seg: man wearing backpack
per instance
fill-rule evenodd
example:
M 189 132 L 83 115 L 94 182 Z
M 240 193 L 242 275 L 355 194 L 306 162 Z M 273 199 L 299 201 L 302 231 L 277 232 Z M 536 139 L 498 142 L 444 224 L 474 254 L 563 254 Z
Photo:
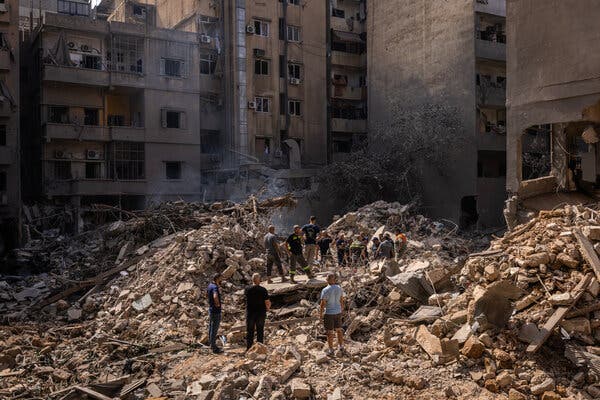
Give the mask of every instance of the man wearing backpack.
M 305 258 L 308 265 L 311 266 L 313 261 L 316 257 L 318 250 L 317 241 L 316 243 L 317 237 L 320 231 L 320 227 L 316 223 L 316 216 L 311 216 L 308 223 L 302 227 L 302 231 L 304 234 L 305 254 Z

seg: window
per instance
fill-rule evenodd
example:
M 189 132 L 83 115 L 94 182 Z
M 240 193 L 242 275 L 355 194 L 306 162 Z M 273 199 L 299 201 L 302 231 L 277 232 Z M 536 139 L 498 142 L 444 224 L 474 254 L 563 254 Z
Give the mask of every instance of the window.
M 85 108 L 84 111 L 84 125 L 90 125 L 95 126 L 99 125 L 99 110 L 97 109 L 89 108 Z
M 71 162 L 69 161 L 55 161 L 54 164 L 54 178 L 58 180 L 67 180 L 71 179 Z
M 254 20 L 254 25 L 255 35 L 268 37 L 269 35 L 269 23 L 264 21 L 256 20 Z
M 7 130 L 6 125 L 0 125 L 0 146 L 6 146 L 7 142 Z
M 122 115 L 108 115 L 107 120 L 108 127 L 109 126 L 125 126 L 125 117 Z
M 268 60 L 259 59 L 255 60 L 255 74 L 260 75 L 269 75 L 269 60 Z
M 163 109 L 161 112 L 161 120 L 163 128 L 186 129 L 186 113 L 181 111 Z
M 200 53 L 200 74 L 215 74 L 217 55 L 212 53 Z
M 255 97 L 256 111 L 258 112 L 269 113 L 270 111 L 270 98 L 264 97 Z
M 285 78 L 285 57 L 282 55 L 280 55 L 279 58 L 279 72 L 280 78 Z
M 279 103 L 280 115 L 285 115 L 287 109 L 286 106 L 285 101 L 286 97 L 284 93 L 280 93 L 279 96 Z
M 279 40 L 285 40 L 285 25 L 286 27 L 285 21 L 283 18 L 279 18 Z
M 161 69 L 161 74 L 164 75 L 174 77 L 181 77 L 183 74 L 183 61 L 179 60 L 162 58 L 161 64 L 162 62 Z
M 208 154 L 215 154 L 219 153 L 220 147 L 220 139 L 219 141 L 220 132 L 216 130 L 201 130 L 201 153 Z
M 61 106 L 49 106 L 49 114 L 48 118 L 51 123 L 65 124 L 69 124 L 69 108 Z
M 109 174 L 111 179 L 134 180 L 143 180 L 145 176 L 145 152 L 144 143 L 130 142 L 113 142 L 109 149 Z
M 295 26 L 292 26 L 288 25 L 287 28 L 287 40 L 291 42 L 300 42 L 301 38 L 300 32 L 300 28 Z
M 100 56 L 88 55 L 83 55 L 82 61 L 81 62 L 81 66 L 82 68 L 91 69 L 101 70 L 102 69 L 101 64 L 101 60 Z
M 301 78 L 301 71 L 300 73 L 301 66 L 298 64 L 288 64 L 288 74 L 290 78 L 302 79 Z
M 345 11 L 341 9 L 332 8 L 332 16 L 334 17 L 345 18 Z
M 297 100 L 290 100 L 288 103 L 288 107 L 290 115 L 299 116 L 301 116 L 301 102 Z
M 177 180 L 181 179 L 181 175 L 182 163 L 180 162 L 165 162 L 165 167 L 166 179 L 171 180 Z
M 133 5 L 133 15 L 136 17 L 141 18 L 145 18 L 146 16 L 146 8 L 140 5 Z
M 101 164 L 97 162 L 87 162 L 85 165 L 85 175 L 86 179 L 100 179 L 101 177 Z
M 7 171 L 3 170 L 0 170 L 0 192 L 6 192 L 7 190 Z
M 57 11 L 61 13 L 73 15 L 88 16 L 89 14 L 89 4 L 82 3 L 66 0 L 58 0 L 58 4 Z
M 300 5 L 300 0 L 288 0 L 288 4 L 296 5 Z M 283 0 L 279 0 L 279 2 L 283 2 Z

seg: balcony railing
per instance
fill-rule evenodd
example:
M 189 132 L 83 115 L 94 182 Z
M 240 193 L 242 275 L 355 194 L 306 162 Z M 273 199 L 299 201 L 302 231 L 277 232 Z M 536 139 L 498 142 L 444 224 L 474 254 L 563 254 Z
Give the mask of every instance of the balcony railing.
M 339 51 L 331 51 L 331 62 L 333 65 L 346 66 L 357 68 L 362 68 L 366 67 L 366 53 L 361 54 L 351 53 Z
M 0 50 L 0 70 L 2 70 L 6 71 L 11 69 L 11 64 L 10 51 L 8 50 Z
M 44 65 L 44 71 L 43 78 L 47 81 L 70 83 L 92 86 L 109 86 L 109 75 L 108 71 L 97 69 L 65 66 L 49 65 Z
M 332 118 L 331 123 L 331 130 L 337 132 L 342 132 L 363 133 L 367 131 L 367 119 L 352 119 Z
M 96 126 L 69 124 L 46 123 L 45 128 L 45 135 L 47 140 L 56 139 L 78 140 L 89 141 L 109 141 L 110 139 L 107 128 L 103 126 Z
M 485 40 L 480 39 L 476 39 L 475 47 L 476 53 L 476 57 L 479 58 L 492 60 L 499 61 L 506 61 L 506 44 L 504 43 Z
M 474 0 L 474 7 L 476 12 L 484 13 L 506 17 L 506 0 Z
M 146 181 L 120 181 L 104 179 L 82 179 L 60 180 L 50 179 L 46 181 L 45 188 L 46 195 L 53 196 L 76 195 L 117 195 L 121 194 L 130 195 L 138 195 L 145 194 L 147 190 L 147 185 Z
M 506 90 L 503 86 L 498 87 L 487 85 L 482 86 L 478 84 L 477 89 L 477 96 L 478 104 L 483 106 L 504 107 L 506 102 L 506 96 L 505 94 Z
M 353 87 L 348 85 L 344 86 L 336 85 L 332 85 L 332 97 L 337 98 L 349 100 L 365 100 L 367 92 L 366 91 L 366 87 Z

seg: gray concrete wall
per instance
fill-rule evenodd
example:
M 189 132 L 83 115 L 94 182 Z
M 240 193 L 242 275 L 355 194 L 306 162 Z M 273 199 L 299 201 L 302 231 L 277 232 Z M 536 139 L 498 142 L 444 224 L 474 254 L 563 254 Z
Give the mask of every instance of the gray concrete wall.
M 507 73 L 509 77 L 507 91 L 508 144 L 507 155 L 507 189 L 515 193 L 519 190 L 521 178 L 521 138 L 523 130 L 532 125 L 583 120 L 584 109 L 594 106 L 600 99 L 600 53 L 589 49 L 596 49 L 600 40 L 600 31 L 597 25 L 600 13 L 597 0 L 507 0 Z M 585 116 L 589 120 L 594 120 L 595 116 Z
M 407 113 L 420 113 L 423 107 L 440 105 L 461 120 L 460 134 L 456 134 L 456 147 L 438 150 L 444 152 L 445 168 L 441 171 L 426 165 L 421 166 L 424 202 L 433 215 L 446 217 L 459 222 L 461 197 L 476 194 L 477 170 L 476 165 L 477 151 L 475 143 L 475 86 L 474 13 L 472 0 L 458 0 L 427 2 L 388 0 L 369 0 L 368 5 L 367 29 L 369 106 L 369 135 L 377 135 L 377 131 L 390 130 Z

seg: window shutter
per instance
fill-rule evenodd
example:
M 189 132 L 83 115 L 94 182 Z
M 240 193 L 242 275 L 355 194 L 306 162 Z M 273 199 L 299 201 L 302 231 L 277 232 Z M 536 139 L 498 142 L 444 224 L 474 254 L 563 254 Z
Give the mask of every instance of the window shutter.
M 161 124 L 162 128 L 167 128 L 167 110 L 165 109 L 161 109 Z
M 165 75 L 166 73 L 166 69 L 165 64 L 166 60 L 163 58 L 161 58 L 160 63 L 160 73 L 161 75 Z
M 187 129 L 187 116 L 186 112 L 181 112 L 179 113 L 180 117 L 180 129 Z

